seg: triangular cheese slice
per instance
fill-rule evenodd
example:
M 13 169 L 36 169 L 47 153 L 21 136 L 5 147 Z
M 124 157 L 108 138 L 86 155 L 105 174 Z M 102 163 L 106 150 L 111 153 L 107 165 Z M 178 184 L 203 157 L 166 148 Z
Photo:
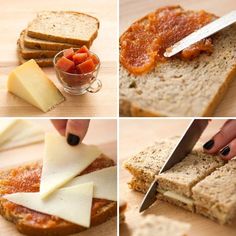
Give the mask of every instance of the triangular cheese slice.
M 21 120 L 15 120 L 8 124 L 8 126 L 5 125 L 5 129 L 3 129 L 4 124 L 1 121 L 0 126 L 0 151 L 17 147 L 34 143 L 40 142 L 44 140 L 44 131 L 39 127 L 35 124 L 29 121 L 19 119 Z
M 17 193 L 5 195 L 2 197 L 12 202 L 17 204 L 39 212 L 47 214 L 56 216 L 73 223 L 86 227 L 90 227 L 91 212 L 93 193 L 93 183 L 91 182 L 89 183 L 83 184 L 64 189 L 60 189 L 56 191 L 50 196 L 46 199 L 41 199 L 40 193 L 36 192 L 30 193 L 29 192 L 25 193 Z
M 79 174 L 91 164 L 101 153 L 101 152 L 96 146 L 90 145 L 81 144 L 77 146 L 71 146 L 66 142 L 66 138 L 59 135 L 60 134 L 47 133 L 45 137 L 45 151 L 43 159 L 43 164 L 41 180 L 40 187 L 40 191 L 42 198 L 46 197 L 58 188 L 65 184 Z
M 106 168 L 96 171 L 83 175 L 77 177 L 72 180 L 66 185 L 65 184 L 65 188 L 92 181 L 94 184 L 94 192 L 93 197 L 96 198 L 105 199 L 115 201 L 117 200 L 117 169 L 116 166 L 114 166 Z

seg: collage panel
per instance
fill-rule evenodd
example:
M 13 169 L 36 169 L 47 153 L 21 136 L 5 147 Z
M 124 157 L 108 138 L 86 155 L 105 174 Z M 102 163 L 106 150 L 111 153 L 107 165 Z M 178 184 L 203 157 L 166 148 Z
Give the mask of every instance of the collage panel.
M 119 156 L 120 171 L 119 182 L 120 209 L 122 213 L 120 217 L 120 236 L 127 236 L 132 235 L 136 236 L 161 235 L 165 236 L 170 235 L 174 236 L 181 235 L 195 236 L 206 235 L 215 235 L 234 236 L 236 231 L 236 214 L 235 210 L 236 200 L 235 196 L 236 172 L 235 148 L 236 136 L 236 120 L 212 119 L 213 120 L 187 119 L 142 119 L 130 120 L 120 119 Z
M 117 16 L 118 12 L 117 1 L 99 0 L 95 1 L 91 0 L 67 1 L 60 0 L 46 1 L 33 1 L 27 0 L 21 1 L 13 0 L 2 2 L 0 24 L 1 45 L 0 68 L 1 89 L 0 98 L 0 116 L 9 117 L 29 117 L 36 116 L 59 117 L 116 117 L 117 113 L 117 38 L 118 26 Z
M 115 119 L 86 120 L 80 119 L 51 119 L 8 119 L 0 120 L 0 236 L 37 235 L 41 236 L 48 235 L 110 235 L 117 236 L 117 172 L 116 168 L 117 158 L 117 124 Z M 79 145 L 75 134 L 81 137 Z

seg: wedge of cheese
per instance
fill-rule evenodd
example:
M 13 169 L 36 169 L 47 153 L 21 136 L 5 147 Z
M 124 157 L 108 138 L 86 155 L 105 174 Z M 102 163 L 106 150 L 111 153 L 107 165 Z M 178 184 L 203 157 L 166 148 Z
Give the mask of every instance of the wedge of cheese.
M 33 59 L 32 59 L 15 68 L 10 74 L 8 78 L 8 91 L 12 93 L 21 98 L 27 102 L 38 108 L 44 112 L 46 112 L 50 110 L 60 103 L 64 101 L 65 99 L 61 93 L 52 82 L 48 79 L 46 75 Z
M 90 227 L 91 212 L 93 193 L 93 183 L 92 182 L 84 184 L 78 185 L 68 188 L 55 191 L 51 196 L 44 200 L 41 199 L 40 193 L 36 192 L 31 193 L 27 192 L 21 192 L 12 194 L 4 195 L 3 197 L 8 200 L 12 202 L 17 204 L 39 212 L 47 214 L 56 216 L 73 223 L 86 227 Z
M 88 182 L 90 182 L 90 181 L 94 183 L 94 188 L 93 197 L 96 198 L 105 199 L 115 201 L 117 200 L 117 169 L 115 165 L 111 167 L 106 168 L 96 171 L 83 175 L 77 177 L 72 180 L 67 184 L 66 183 L 65 187 L 69 187 Z
M 40 185 L 40 193 L 43 198 L 47 196 L 58 188 L 62 186 L 79 174 L 85 169 L 97 158 L 98 158 L 101 152 L 97 147 L 93 145 L 89 145 L 81 144 L 77 146 L 71 146 L 66 142 L 66 138 L 59 135 L 55 133 L 47 133 L 45 137 L 45 148 L 43 160 L 43 164 L 41 180 Z
M 27 120 L 17 119 L 8 119 L 6 120 L 4 119 L 0 121 L 0 151 L 17 147 L 34 143 L 40 142 L 44 140 L 44 132 L 40 127 L 33 123 Z

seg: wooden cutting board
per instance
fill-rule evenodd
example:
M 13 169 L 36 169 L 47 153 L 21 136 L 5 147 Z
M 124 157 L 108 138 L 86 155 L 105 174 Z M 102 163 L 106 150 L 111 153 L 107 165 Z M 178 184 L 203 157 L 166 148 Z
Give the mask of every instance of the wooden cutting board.
M 120 127 L 119 152 L 120 169 L 119 186 L 120 198 L 125 200 L 128 204 L 126 215 L 126 223 L 120 225 L 120 236 L 130 236 L 134 230 L 139 224 L 142 219 L 142 217 L 148 214 L 163 215 L 178 220 L 187 222 L 191 224 L 191 229 L 189 232 L 188 236 L 212 236 L 216 235 L 225 236 L 236 236 L 236 222 L 231 226 L 222 226 L 200 215 L 192 213 L 173 205 L 164 202 L 158 201 L 151 207 L 143 213 L 139 214 L 139 210 L 140 204 L 144 196 L 144 194 L 134 191 L 132 191 L 128 188 L 127 183 L 131 179 L 131 175 L 127 171 L 122 168 L 122 164 L 125 159 L 142 150 L 147 146 L 153 144 L 155 140 L 165 138 L 182 134 L 189 124 L 190 120 L 164 120 L 162 119 L 158 120 L 120 120 Z M 224 122 L 223 120 L 213 120 L 210 124 L 206 131 L 203 134 L 201 141 L 206 142 L 211 136 L 217 132 L 219 128 Z
M 117 64 L 116 60 L 117 42 L 117 14 L 116 1 L 98 0 L 82 0 L 78 1 L 68 0 L 33 1 L 29 0 L 13 0 L 9 1 L 1 1 L 0 16 L 0 36 L 1 34 L 0 53 L 0 116 L 42 116 L 55 117 L 59 116 L 63 117 L 72 116 L 116 116 L 117 107 L 117 101 L 116 97 L 117 91 Z M 26 28 L 28 23 L 35 17 L 37 12 L 43 10 L 69 10 L 87 13 L 98 18 L 100 22 L 100 27 L 97 39 L 93 43 L 91 50 L 99 56 L 101 61 L 101 66 L 98 78 L 102 81 L 103 87 L 99 92 L 94 94 L 88 93 L 81 96 L 73 96 L 65 93 L 57 80 L 53 67 L 49 68 L 43 69 L 48 76 L 64 94 L 67 100 L 51 111 L 45 113 L 36 108 L 17 97 L 7 92 L 6 83 L 9 72 L 18 65 L 18 61 L 16 53 L 16 44 L 21 31 Z
M 116 120 L 94 120 L 96 121 L 91 121 L 89 130 L 84 140 L 84 143 L 94 144 L 99 146 L 103 152 L 116 161 Z M 43 142 L 41 143 L 35 144 L 2 152 L 0 152 L 0 169 L 7 168 L 42 159 L 43 151 Z M 99 235 L 110 236 L 116 236 L 116 217 L 100 225 L 92 228 L 84 232 L 79 234 L 79 236 L 95 236 Z M 18 236 L 22 235 L 16 229 L 14 225 L 6 220 L 0 216 L 0 236 Z M 55 131 L 55 130 L 48 120 L 34 120 L 34 122 L 41 125 L 45 131 Z M 106 131 L 109 130 L 109 132 Z
M 208 1 L 201 0 L 195 1 L 197 0 L 161 0 L 155 1 L 157 0 L 138 0 L 140 1 L 132 0 L 120 0 L 120 34 L 122 34 L 135 20 L 140 18 L 144 16 L 148 13 L 155 10 L 155 9 L 163 6 L 176 5 L 180 5 L 186 9 L 199 10 L 203 9 L 213 13 L 220 16 L 225 14 L 235 9 L 236 9 L 236 0 L 226 0 L 222 1 L 214 0 L 206 0 Z M 235 94 L 236 86 L 236 79 L 234 78 L 227 93 L 217 108 L 213 115 L 213 116 L 224 117 L 236 116 L 236 92 Z

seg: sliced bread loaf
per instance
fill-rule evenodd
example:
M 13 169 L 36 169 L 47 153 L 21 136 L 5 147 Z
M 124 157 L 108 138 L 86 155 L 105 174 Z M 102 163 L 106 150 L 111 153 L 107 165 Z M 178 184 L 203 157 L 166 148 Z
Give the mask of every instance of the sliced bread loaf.
M 50 41 L 60 42 L 65 43 L 76 44 L 80 45 L 85 44 L 90 46 L 95 38 L 96 38 L 98 33 L 99 23 L 98 19 L 89 15 L 83 13 L 64 11 L 59 12 L 53 11 L 45 11 L 39 13 L 35 19 L 28 25 L 27 32 L 28 36 L 39 39 Z
M 46 50 L 32 49 L 25 47 L 24 42 L 24 30 L 21 34 L 19 39 L 18 42 L 17 42 L 21 52 L 21 54 L 24 59 L 28 59 L 45 58 L 53 58 L 58 52 L 59 51 L 51 50 Z
M 214 111 L 216 107 L 222 99 L 228 87 L 230 82 L 236 74 L 236 24 L 232 26 L 224 29 L 218 33 L 212 36 L 214 47 L 214 52 L 210 55 L 202 54 L 198 57 L 190 61 L 186 61 L 176 58 L 170 58 L 166 62 L 160 63 L 148 74 L 137 76 L 130 74 L 121 64 L 120 69 L 120 114 L 124 116 L 210 116 Z

